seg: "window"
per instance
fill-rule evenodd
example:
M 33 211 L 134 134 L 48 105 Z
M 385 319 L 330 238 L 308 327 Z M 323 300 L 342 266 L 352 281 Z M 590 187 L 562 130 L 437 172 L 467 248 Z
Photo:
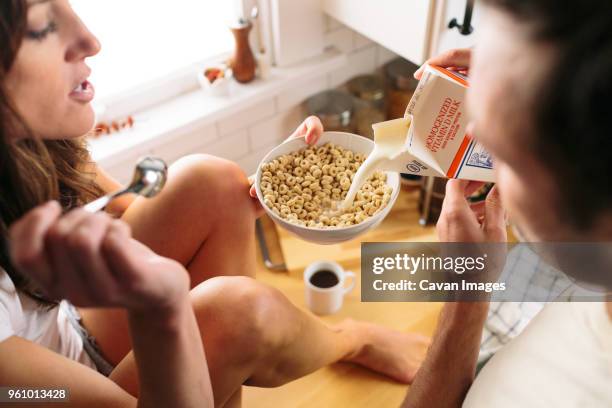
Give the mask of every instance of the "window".
M 102 44 L 102 52 L 87 62 L 93 70 L 91 79 L 96 88 L 98 101 L 116 100 L 138 92 L 142 96 L 148 86 L 160 81 L 165 81 L 181 72 L 191 74 L 195 85 L 195 66 L 230 52 L 233 47 L 233 37 L 228 27 L 231 22 L 237 19 L 238 0 L 148 0 L 71 0 L 74 9 Z

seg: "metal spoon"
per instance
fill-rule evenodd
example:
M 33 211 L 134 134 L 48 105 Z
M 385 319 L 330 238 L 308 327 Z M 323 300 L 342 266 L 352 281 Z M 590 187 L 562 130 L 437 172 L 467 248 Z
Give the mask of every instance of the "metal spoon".
M 167 179 L 167 165 L 162 159 L 150 157 L 145 157 L 138 162 L 135 168 L 133 177 L 131 182 L 127 187 L 115 192 L 104 196 L 89 203 L 83 207 L 85 210 L 93 213 L 102 210 L 114 199 L 122 195 L 130 193 L 134 193 L 148 198 L 156 196 L 163 188 Z

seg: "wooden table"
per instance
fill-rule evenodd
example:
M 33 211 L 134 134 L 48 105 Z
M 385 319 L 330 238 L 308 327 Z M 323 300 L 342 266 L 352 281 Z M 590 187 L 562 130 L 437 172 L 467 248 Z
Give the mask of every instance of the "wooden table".
M 365 241 L 411 241 L 424 242 L 436 240 L 434 227 L 424 228 L 418 225 L 418 213 L 416 209 L 416 193 L 403 191 L 390 214 L 379 227 L 356 240 L 337 245 L 321 246 L 304 242 L 284 231 L 277 231 L 281 250 L 272 248 L 272 256 L 277 259 L 281 253 L 289 269 L 288 273 L 273 272 L 266 270 L 260 258 L 258 264 L 258 279 L 280 289 L 295 305 L 305 309 L 304 289 L 301 273 L 310 262 L 323 259 L 333 260 L 354 271 L 357 276 L 356 288 L 346 298 L 342 310 L 334 315 L 321 318 L 328 323 L 338 322 L 348 317 L 373 322 L 402 331 L 411 331 L 431 335 L 434 331 L 441 304 L 437 303 L 361 303 L 360 298 L 360 242 Z M 322 407 L 394 407 L 399 406 L 409 388 L 354 365 L 346 364 L 335 364 L 281 387 L 270 389 L 244 387 L 243 406 L 248 407 Z M 268 238 L 275 233 L 271 224 L 266 221 L 265 226 Z

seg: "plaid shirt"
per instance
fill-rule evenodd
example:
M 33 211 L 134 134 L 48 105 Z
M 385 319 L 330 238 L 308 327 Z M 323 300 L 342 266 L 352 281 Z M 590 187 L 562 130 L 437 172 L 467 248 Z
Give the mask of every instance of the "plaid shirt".
M 526 245 L 518 245 L 509 252 L 505 269 L 502 273 L 500 281 L 513 282 L 509 287 L 509 296 L 513 299 L 521 299 L 521 301 L 513 302 L 491 302 L 487 320 L 484 327 L 479 356 L 479 366 L 481 366 L 502 347 L 523 331 L 528 324 L 542 309 L 547 303 L 560 298 L 569 301 L 576 300 L 581 295 L 586 295 L 592 298 L 595 294 L 578 286 L 559 270 L 546 263 Z M 547 299 L 540 302 L 526 301 L 526 299 Z

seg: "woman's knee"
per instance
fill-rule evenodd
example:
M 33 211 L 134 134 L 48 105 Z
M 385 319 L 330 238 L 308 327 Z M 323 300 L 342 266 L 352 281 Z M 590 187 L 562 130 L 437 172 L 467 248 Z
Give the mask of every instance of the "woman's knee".
M 249 197 L 248 192 L 249 184 L 246 176 L 240 167 L 234 162 L 214 156 L 203 154 L 193 154 L 182 158 L 172 165 L 170 169 L 171 182 L 178 183 L 181 189 L 188 189 L 192 198 L 213 201 L 219 204 L 231 204 L 242 201 L 248 202 Z
M 290 305 L 285 297 L 277 290 L 247 277 L 217 277 L 208 280 L 192 290 L 194 308 L 203 336 L 210 335 L 214 337 L 212 341 L 224 350 L 229 351 L 233 350 L 236 357 L 241 363 L 257 360 L 265 357 L 279 348 L 287 341 L 288 333 L 293 322 L 287 318 L 287 312 Z

